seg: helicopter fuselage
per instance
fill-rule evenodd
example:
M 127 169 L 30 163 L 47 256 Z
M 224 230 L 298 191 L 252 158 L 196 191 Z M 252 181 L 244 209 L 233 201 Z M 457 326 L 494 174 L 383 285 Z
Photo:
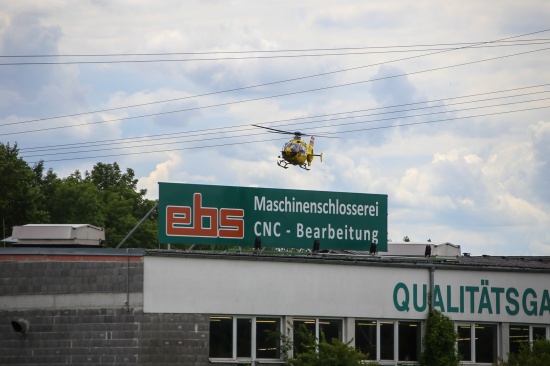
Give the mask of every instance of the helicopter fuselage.
M 300 165 L 305 163 L 307 159 L 307 146 L 305 142 L 301 140 L 292 139 L 283 146 L 281 153 L 281 157 L 288 162 L 293 165 Z
M 284 145 L 281 151 L 281 156 L 279 156 L 278 165 L 286 169 L 289 164 L 298 166 L 306 170 L 309 170 L 308 166 L 310 166 L 314 156 L 313 147 L 314 138 L 310 141 L 309 145 L 302 140 L 298 138 L 292 139 Z
M 322 154 L 315 155 L 313 150 L 315 138 L 312 135 L 308 145 L 300 137 L 305 135 L 300 132 L 290 132 L 269 127 L 257 125 L 253 125 L 253 126 L 266 129 L 279 134 L 293 134 L 295 137 L 285 144 L 281 150 L 281 154 L 277 163 L 281 167 L 287 169 L 289 165 L 294 165 L 306 170 L 310 170 L 309 168 L 315 156 L 319 156 L 322 163 Z

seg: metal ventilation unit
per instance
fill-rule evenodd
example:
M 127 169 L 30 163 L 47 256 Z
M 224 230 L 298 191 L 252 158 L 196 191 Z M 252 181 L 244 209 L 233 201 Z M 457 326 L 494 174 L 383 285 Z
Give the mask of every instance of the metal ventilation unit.
M 105 233 L 104 229 L 96 226 L 85 224 L 30 224 L 22 226 L 14 226 L 11 239 L 10 241 L 16 246 L 49 247 L 100 247 L 105 240 Z

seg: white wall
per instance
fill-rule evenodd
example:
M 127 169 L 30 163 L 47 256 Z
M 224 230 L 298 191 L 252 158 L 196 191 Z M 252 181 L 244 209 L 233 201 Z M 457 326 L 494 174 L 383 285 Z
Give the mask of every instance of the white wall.
M 204 313 L 208 314 L 318 316 L 383 318 L 404 319 L 425 319 L 427 307 L 423 295 L 429 288 L 429 270 L 424 268 L 407 268 L 341 264 L 179 257 L 145 256 L 144 261 L 144 311 L 155 313 Z M 445 270 L 437 269 L 435 273 L 434 303 L 437 310 L 442 310 L 454 320 L 544 324 L 550 324 L 550 274 L 536 274 L 501 272 Z
M 393 289 L 396 283 L 404 281 L 408 283 L 429 283 L 429 270 L 411 270 L 396 268 L 329 264 L 243 260 L 207 259 L 145 256 L 144 261 L 144 312 L 270 315 L 365 317 L 390 318 L 394 317 L 418 319 L 419 314 L 403 314 L 397 311 L 392 304 Z

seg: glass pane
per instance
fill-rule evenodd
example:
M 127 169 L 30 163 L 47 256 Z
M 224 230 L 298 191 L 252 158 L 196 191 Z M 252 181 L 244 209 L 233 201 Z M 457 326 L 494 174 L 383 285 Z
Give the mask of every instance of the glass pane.
M 230 317 L 210 317 L 210 328 L 209 351 L 209 356 L 212 358 L 232 358 L 233 330 L 233 319 Z
M 458 341 L 458 351 L 461 357 L 462 361 L 472 361 L 471 354 L 471 325 L 457 325 Z
M 237 357 L 243 357 L 247 358 L 251 357 L 251 351 L 252 329 L 252 319 L 243 319 L 239 318 L 237 321 Z
M 380 356 L 381 360 L 394 360 L 394 322 L 380 322 Z
M 496 361 L 497 351 L 497 326 L 493 324 L 475 324 L 475 355 L 477 363 L 492 363 Z
M 256 358 L 280 359 L 280 318 L 256 318 Z
M 322 341 L 324 339 L 326 342 L 331 343 L 333 339 L 342 340 L 342 321 L 333 319 L 319 319 L 319 337 Z
M 421 327 L 419 322 L 399 322 L 398 327 L 398 347 L 399 361 L 417 361 L 420 353 L 421 341 Z
M 369 360 L 375 360 L 376 358 L 377 335 L 376 328 L 376 321 L 367 321 L 357 320 L 355 324 L 355 344 L 358 349 L 365 354 L 367 354 Z
M 293 323 L 293 339 L 294 353 L 298 354 L 304 352 L 307 347 L 311 347 L 315 345 L 315 319 L 311 318 L 294 318 Z
M 509 330 L 509 353 L 516 353 L 519 351 L 521 344 L 528 344 L 529 340 L 529 325 L 519 325 L 511 324 Z
M 546 337 L 546 327 L 533 327 L 533 340 L 540 339 L 545 339 Z

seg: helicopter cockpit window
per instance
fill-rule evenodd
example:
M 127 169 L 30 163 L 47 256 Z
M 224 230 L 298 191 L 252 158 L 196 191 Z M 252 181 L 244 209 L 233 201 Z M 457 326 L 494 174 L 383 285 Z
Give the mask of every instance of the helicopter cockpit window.
M 285 151 L 289 149 L 292 153 L 305 153 L 305 149 L 303 145 L 299 143 L 295 142 L 289 142 L 284 145 L 284 149 Z

